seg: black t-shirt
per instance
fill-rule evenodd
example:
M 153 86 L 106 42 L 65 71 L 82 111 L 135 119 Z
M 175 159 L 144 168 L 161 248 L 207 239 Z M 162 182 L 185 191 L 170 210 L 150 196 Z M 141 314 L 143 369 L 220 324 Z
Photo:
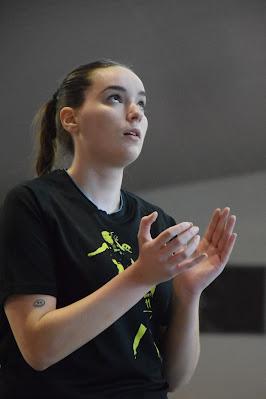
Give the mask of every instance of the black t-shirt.
M 141 218 L 157 209 L 158 217 L 151 227 L 151 235 L 153 239 L 166 228 L 175 224 L 175 220 L 158 207 L 134 194 L 122 189 L 123 207 L 117 212 L 110 214 L 98 209 L 82 192 L 64 169 L 57 169 L 48 174 L 25 181 L 12 188 L 6 196 L 1 208 L 0 274 L 0 395 L 2 399 L 25 398 L 47 398 L 82 399 L 117 398 L 160 399 L 167 398 L 168 384 L 162 373 L 162 359 L 158 346 L 159 326 L 167 326 L 171 313 L 172 280 L 166 281 L 151 288 L 140 301 L 114 323 L 93 339 L 63 359 L 43 371 L 36 371 L 25 361 L 17 345 L 3 309 L 4 300 L 11 294 L 47 294 L 57 297 L 57 308 L 64 307 L 91 294 L 132 264 L 138 257 L 138 244 L 137 235 Z

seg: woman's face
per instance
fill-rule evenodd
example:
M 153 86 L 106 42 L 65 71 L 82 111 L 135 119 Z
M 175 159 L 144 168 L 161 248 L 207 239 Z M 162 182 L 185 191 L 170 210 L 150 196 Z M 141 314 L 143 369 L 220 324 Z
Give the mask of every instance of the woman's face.
M 86 164 L 86 160 L 115 167 L 123 167 L 134 161 L 139 155 L 142 148 L 148 125 L 147 117 L 145 115 L 145 110 L 146 98 L 144 94 L 144 87 L 141 81 L 135 73 L 128 69 L 119 66 L 95 70 L 92 77 L 93 85 L 88 89 L 83 106 L 76 111 L 76 120 L 78 124 L 78 129 L 74 135 L 75 145 L 75 155 L 79 156 Z M 125 135 L 125 131 L 136 127 L 140 132 L 140 137 L 129 135 Z M 119 86 L 123 89 L 115 88 L 109 88 L 109 86 Z

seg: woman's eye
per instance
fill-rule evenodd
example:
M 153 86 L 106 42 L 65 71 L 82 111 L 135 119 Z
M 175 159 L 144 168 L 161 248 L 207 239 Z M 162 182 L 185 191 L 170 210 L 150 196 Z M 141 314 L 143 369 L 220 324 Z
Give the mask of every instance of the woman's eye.
M 121 99 L 121 96 L 117 94 L 114 94 L 110 96 L 107 98 L 109 99 L 113 98 L 117 98 Z M 143 109 L 144 110 L 146 106 L 144 101 L 139 101 L 139 104 L 141 104 L 141 106 Z
M 116 94 L 109 96 L 108 99 L 116 97 L 121 98 L 120 95 Z
M 144 110 L 146 106 L 144 102 L 145 101 L 140 101 L 139 103 L 142 103 L 142 107 Z

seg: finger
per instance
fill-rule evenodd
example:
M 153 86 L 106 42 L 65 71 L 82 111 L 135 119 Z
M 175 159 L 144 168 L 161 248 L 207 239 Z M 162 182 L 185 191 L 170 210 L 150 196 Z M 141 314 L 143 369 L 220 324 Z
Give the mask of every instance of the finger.
M 189 229 L 182 233 L 178 236 L 179 241 L 182 245 L 186 245 L 192 238 L 196 236 L 196 235 L 199 231 L 199 227 L 198 226 L 194 226 L 190 228 Z
M 230 237 L 226 243 L 225 247 L 221 255 L 221 260 L 223 265 L 226 265 L 228 261 L 234 246 L 236 241 L 237 235 L 236 233 L 233 233 Z
M 193 226 L 185 231 L 184 233 L 178 235 L 167 243 L 163 248 L 162 253 L 164 256 L 165 254 L 169 256 L 172 252 L 177 252 L 182 246 L 187 244 L 198 232 L 199 231 L 199 227 L 197 226 Z
M 158 212 L 156 211 L 146 216 L 142 217 L 140 222 L 138 234 L 138 239 L 141 245 L 142 244 L 145 243 L 144 242 L 152 240 L 152 238 L 150 232 L 151 227 L 152 223 L 154 223 L 158 216 Z
M 168 257 L 169 255 L 168 263 L 172 266 L 183 261 L 184 260 L 190 257 L 195 251 L 200 241 L 200 236 L 198 235 L 196 235 L 189 243 L 187 246 L 175 253 L 169 253 Z
M 191 256 L 196 250 L 200 242 L 200 235 L 196 235 L 191 239 L 187 245 L 186 249 L 185 250 L 187 257 L 191 257 Z
M 230 208 L 229 207 L 225 207 L 227 208 L 224 208 L 221 214 L 220 219 L 216 227 L 213 235 L 211 241 L 214 246 L 218 246 L 217 245 L 222 235 L 224 228 L 225 225 L 227 221 L 228 216 L 230 212 Z
M 211 219 L 211 220 L 208 226 L 204 235 L 208 242 L 209 241 L 210 243 L 211 239 L 211 238 L 214 232 L 218 222 L 220 218 L 221 210 L 220 208 L 216 208 L 213 213 Z
M 176 225 L 170 227 L 165 230 L 158 235 L 155 240 L 157 241 L 157 245 L 161 248 L 165 246 L 168 241 L 169 241 L 187 229 L 192 226 L 192 223 L 187 222 L 183 222 Z
M 235 226 L 236 221 L 236 217 L 235 215 L 231 215 L 227 220 L 227 222 L 222 236 L 218 244 L 218 249 L 221 253 L 222 252 L 229 238 L 232 234 Z

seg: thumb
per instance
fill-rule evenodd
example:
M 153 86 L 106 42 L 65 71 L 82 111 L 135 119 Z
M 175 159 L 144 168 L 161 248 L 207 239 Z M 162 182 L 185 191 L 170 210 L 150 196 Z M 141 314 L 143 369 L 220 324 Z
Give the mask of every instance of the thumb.
M 142 244 L 147 241 L 153 240 L 150 233 L 150 229 L 153 222 L 154 223 L 158 216 L 158 212 L 156 211 L 154 211 L 154 212 L 146 216 L 142 217 L 139 228 L 138 237 L 139 243 Z

